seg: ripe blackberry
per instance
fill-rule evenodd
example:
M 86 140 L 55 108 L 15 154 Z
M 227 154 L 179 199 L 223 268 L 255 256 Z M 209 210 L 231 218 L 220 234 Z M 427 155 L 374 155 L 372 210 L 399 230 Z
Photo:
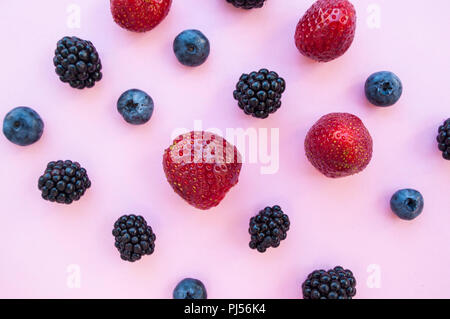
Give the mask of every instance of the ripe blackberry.
M 69 83 L 70 87 L 81 89 L 93 87 L 97 81 L 102 80 L 102 72 L 101 74 L 102 65 L 97 50 L 91 42 L 75 37 L 68 37 L 66 36 L 57 42 L 57 46 L 53 60 L 56 74 L 57 74 L 62 82 Z
M 151 255 L 154 251 L 156 237 L 151 228 L 142 216 L 130 215 L 122 215 L 114 224 L 114 228 L 112 232 L 115 238 L 115 246 L 119 252 L 120 256 L 123 260 L 133 262 L 139 260 L 144 255 Z
M 323 270 L 317 270 L 308 275 L 308 277 L 302 285 L 303 297 L 305 299 L 352 299 L 356 293 L 356 280 L 354 277 L 352 272 L 339 266 L 327 271 Z
M 281 107 L 281 98 L 282 94 L 285 90 L 286 84 L 283 78 L 279 77 L 277 73 L 266 69 L 262 69 L 257 72 L 252 72 L 249 74 L 242 74 L 239 81 L 236 86 L 236 90 L 233 93 L 234 99 L 236 99 L 240 108 L 243 109 L 246 114 L 263 119 L 268 117 L 270 113 L 276 112 Z
M 91 187 L 91 182 L 88 177 L 86 170 L 81 167 L 79 163 L 68 160 L 64 161 L 60 160 L 55 162 L 56 161 L 49 162 L 45 171 L 38 181 L 38 187 L 42 192 L 42 198 L 53 202 L 69 204 L 80 199 L 84 194 L 87 189 Z
M 248 9 L 259 8 L 263 7 L 264 3 L 267 0 L 226 0 L 227 2 L 232 4 L 233 5 L 238 8 Z
M 439 150 L 443 152 L 443 158 L 447 160 L 450 160 L 450 118 L 444 122 L 444 124 L 439 127 L 437 139 L 438 145 Z
M 249 244 L 250 248 L 255 249 L 262 253 L 266 251 L 267 248 L 272 247 L 277 248 L 282 240 L 286 239 L 290 224 L 289 217 L 281 210 L 280 206 L 277 205 L 272 207 L 267 207 L 259 212 L 259 214 L 250 219 L 250 223 L 249 232 L 251 236 L 251 240 Z

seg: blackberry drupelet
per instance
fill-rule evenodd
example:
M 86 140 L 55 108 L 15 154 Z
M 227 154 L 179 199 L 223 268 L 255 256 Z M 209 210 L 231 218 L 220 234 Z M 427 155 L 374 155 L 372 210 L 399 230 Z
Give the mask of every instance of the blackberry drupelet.
M 259 8 L 263 7 L 264 3 L 267 0 L 225 0 L 229 3 L 238 8 L 248 9 Z
M 151 228 L 142 216 L 130 215 L 122 215 L 114 224 L 114 228 L 112 232 L 115 238 L 115 246 L 119 252 L 120 256 L 123 260 L 133 262 L 139 260 L 144 255 L 151 255 L 154 251 L 156 237 Z
M 282 240 L 286 239 L 290 224 L 289 217 L 281 210 L 280 206 L 277 205 L 272 207 L 267 207 L 259 212 L 259 214 L 250 219 L 250 223 L 249 232 L 251 236 L 251 240 L 249 244 L 250 248 L 255 249 L 262 253 L 266 251 L 267 248 L 272 247 L 277 248 Z
M 101 74 L 102 65 L 97 51 L 93 44 L 89 41 L 83 40 L 77 37 L 68 37 L 66 36 L 57 42 L 57 46 L 53 60 L 56 74 L 57 74 L 62 82 L 68 83 L 71 87 L 81 89 L 93 87 L 97 81 L 102 80 L 102 72 Z
M 88 177 L 86 169 L 82 168 L 79 163 L 68 160 L 64 161 L 61 160 L 49 162 L 43 175 L 38 179 L 38 187 L 42 194 L 42 198 L 53 202 L 69 204 L 80 199 L 84 194 L 87 189 L 91 187 L 91 182 Z
M 317 270 L 308 275 L 308 277 L 302 285 L 303 297 L 305 299 L 352 299 L 356 293 L 356 280 L 354 277 L 352 272 L 339 266 L 327 271 L 323 270 Z
M 262 69 L 257 72 L 252 72 L 249 74 L 242 74 L 239 81 L 236 86 L 236 89 L 233 93 L 234 99 L 236 99 L 240 108 L 248 115 L 263 119 L 268 117 L 272 113 L 276 112 L 281 107 L 281 98 L 282 94 L 285 90 L 286 84 L 283 78 L 279 77 L 277 73 L 266 69 Z
M 450 118 L 444 122 L 444 124 L 439 127 L 438 132 L 439 133 L 437 137 L 438 146 L 439 150 L 443 153 L 442 155 L 444 159 L 449 160 L 450 160 Z

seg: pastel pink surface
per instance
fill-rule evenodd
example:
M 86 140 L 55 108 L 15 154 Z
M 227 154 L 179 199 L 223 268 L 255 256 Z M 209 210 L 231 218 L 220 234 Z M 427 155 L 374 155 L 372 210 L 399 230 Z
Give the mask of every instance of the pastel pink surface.
M 222 0 L 175 0 L 167 18 L 153 31 L 143 34 L 130 33 L 114 24 L 109 9 L 109 1 L 74 0 L 18 1 L 9 0 L 0 2 L 0 11 L 5 13 L 0 21 L 2 41 L 1 118 L 13 107 L 23 105 L 33 107 L 45 121 L 44 135 L 38 143 L 23 149 L 0 137 L 0 209 L 2 216 L 1 239 L 0 297 L 119 298 L 170 298 L 174 287 L 184 276 L 203 280 L 210 298 L 300 298 L 302 281 L 314 269 L 341 265 L 354 270 L 359 298 L 381 298 L 450 297 L 450 265 L 449 162 L 442 159 L 436 144 L 437 127 L 449 116 L 448 76 L 450 49 L 448 38 L 450 2 L 435 0 L 432 8 L 425 8 L 422 1 L 405 1 L 367 0 L 353 1 L 358 14 L 358 25 L 354 44 L 342 58 L 326 64 L 314 63 L 301 56 L 295 47 L 293 36 L 298 20 L 314 1 L 310 0 L 268 0 L 263 9 L 245 11 L 236 9 Z M 261 175 L 259 164 L 244 163 L 239 184 L 233 188 L 219 207 L 203 212 L 191 207 L 175 194 L 166 182 L 161 163 L 163 151 L 171 142 L 171 133 L 178 128 L 193 129 L 194 120 L 203 120 L 203 128 L 280 128 L 280 170 L 274 175 Z M 335 180 L 324 177 L 308 163 L 303 150 L 303 141 L 307 131 L 320 116 L 334 111 L 354 113 L 362 119 L 374 138 L 374 156 L 368 168 L 356 176 Z M 93 89 L 78 91 L 60 82 L 54 73 L 52 58 L 56 41 L 66 35 L 75 35 L 92 41 L 101 55 L 105 76 Z M 244 115 L 233 100 L 232 91 L 241 73 L 256 70 L 262 67 L 277 71 L 287 82 L 282 108 L 268 119 L 261 121 Z M 78 161 L 88 170 L 93 186 L 80 201 L 70 206 L 56 205 L 41 199 L 36 182 L 48 161 L 68 158 Z M 113 222 L 123 213 L 143 214 L 157 234 L 156 252 L 133 264 L 120 260 L 111 232 Z M 280 247 L 261 254 L 249 249 L 248 221 L 260 208 L 278 203 L 291 218 L 292 228 Z M 404 93 L 399 103 L 390 108 L 375 108 L 366 102 L 363 92 L 364 81 L 372 73 L 381 70 L 394 71 L 403 81 Z M 203 67 L 191 68 L 180 66 L 172 51 L 172 41 L 180 31 L 191 28 L 200 29 L 211 41 L 211 55 Z M 149 124 L 138 127 L 128 125 L 116 110 L 116 100 L 123 91 L 134 87 L 147 91 L 155 100 L 155 111 Z M 413 222 L 401 221 L 389 209 L 389 199 L 396 190 L 406 187 L 419 189 L 425 197 L 425 211 Z M 81 7 L 81 29 L 69 29 L 67 8 L 72 3 Z M 368 28 L 369 6 L 373 2 L 381 8 L 381 28 Z M 70 288 L 68 267 L 71 263 L 80 266 L 81 288 Z M 369 288 L 369 265 L 378 265 L 381 272 L 381 288 Z

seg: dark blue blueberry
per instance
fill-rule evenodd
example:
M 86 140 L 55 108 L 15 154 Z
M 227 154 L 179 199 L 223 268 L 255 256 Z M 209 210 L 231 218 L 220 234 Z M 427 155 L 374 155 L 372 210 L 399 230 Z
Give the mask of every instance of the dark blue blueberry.
M 366 80 L 365 87 L 365 94 L 369 102 L 377 106 L 384 106 L 382 107 L 390 106 L 396 103 L 400 98 L 402 94 L 402 84 L 400 80 L 394 73 L 385 71 L 381 71 L 373 74 Z
M 5 116 L 3 124 L 3 132 L 7 139 L 13 143 L 22 146 L 26 146 L 34 143 L 39 140 L 43 133 L 44 124 L 38 113 L 29 107 L 16 107 Z
M 391 208 L 394 213 L 400 218 L 406 220 L 410 220 L 414 219 L 422 213 L 424 205 L 424 200 L 422 195 L 418 191 L 411 189 L 403 189 L 396 192 L 392 197 L 390 203 Z
M 202 282 L 196 279 L 186 278 L 181 281 L 175 288 L 173 292 L 173 299 L 207 299 L 207 294 L 206 289 Z
M 117 108 L 119 112 L 123 117 L 125 121 L 131 124 L 138 125 L 148 122 L 151 117 L 153 113 L 154 107 L 154 103 L 152 99 L 148 94 L 143 91 L 136 89 L 131 89 L 124 92 L 119 98 L 117 104 Z
M 189 66 L 198 66 L 204 63 L 208 57 L 210 52 L 210 44 L 208 40 L 205 35 L 201 32 L 197 30 L 185 30 L 178 35 L 175 39 L 173 45 L 173 49 L 177 58 L 182 65 Z
M 237 8 L 248 9 L 258 8 L 262 8 L 266 0 L 225 0 L 229 3 L 230 3 Z

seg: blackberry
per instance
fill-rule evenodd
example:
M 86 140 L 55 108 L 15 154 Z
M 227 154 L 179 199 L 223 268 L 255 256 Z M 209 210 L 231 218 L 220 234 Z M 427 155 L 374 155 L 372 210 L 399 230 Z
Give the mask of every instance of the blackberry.
M 447 160 L 450 160 L 450 118 L 444 122 L 444 124 L 439 127 L 437 139 L 438 145 L 439 150 L 443 152 L 443 158 Z
M 120 256 L 123 260 L 133 262 L 139 260 L 144 255 L 151 255 L 154 251 L 156 237 L 151 228 L 142 216 L 138 216 L 131 214 L 133 215 L 122 215 L 114 224 L 114 228 L 112 232 L 115 238 L 115 246 L 119 252 Z
M 79 163 L 68 160 L 64 161 L 61 160 L 49 162 L 45 171 L 38 181 L 38 187 L 42 194 L 42 198 L 53 202 L 69 204 L 80 199 L 84 194 L 87 189 L 91 187 L 91 182 L 88 177 L 86 170 L 81 167 Z
M 252 72 L 249 74 L 242 74 L 236 86 L 236 89 L 233 93 L 234 99 L 236 99 L 240 108 L 244 110 L 245 114 L 254 116 L 254 117 L 263 119 L 268 117 L 272 113 L 276 112 L 281 107 L 281 98 L 282 94 L 285 90 L 286 84 L 283 78 L 279 77 L 277 73 L 266 69 L 262 69 L 257 72 Z
M 229 3 L 238 8 L 248 9 L 259 8 L 263 7 L 264 3 L 267 0 L 225 0 Z
M 251 236 L 251 240 L 249 244 L 250 248 L 255 249 L 262 253 L 266 251 L 267 248 L 272 247 L 277 248 L 282 240 L 286 239 L 290 224 L 289 217 L 281 210 L 280 206 L 277 205 L 272 207 L 267 207 L 259 212 L 259 214 L 250 219 L 250 223 L 249 232 Z
M 327 271 L 323 270 L 317 270 L 308 275 L 308 277 L 302 285 L 303 297 L 305 299 L 352 299 L 356 293 L 356 280 L 351 271 L 339 266 Z
M 68 37 L 66 36 L 57 42 L 57 46 L 53 60 L 56 74 L 57 74 L 62 82 L 68 83 L 71 87 L 81 89 L 93 87 L 97 81 L 102 80 L 102 72 L 101 74 L 102 65 L 97 51 L 93 44 L 89 41 L 83 40 L 77 37 Z

